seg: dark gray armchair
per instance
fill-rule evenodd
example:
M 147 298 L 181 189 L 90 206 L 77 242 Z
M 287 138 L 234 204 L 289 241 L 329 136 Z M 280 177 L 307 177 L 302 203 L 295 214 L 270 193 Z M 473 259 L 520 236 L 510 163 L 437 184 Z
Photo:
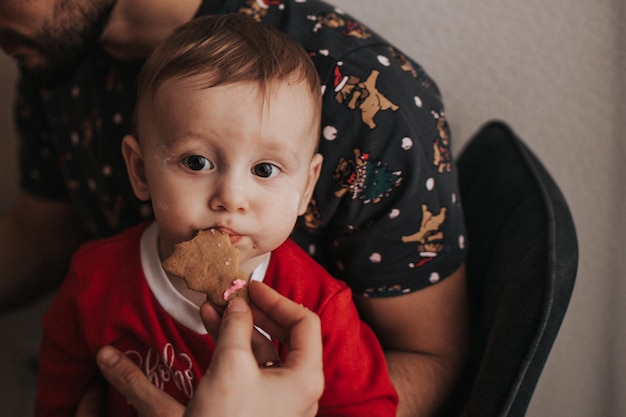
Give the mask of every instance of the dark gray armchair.
M 472 138 L 458 159 L 460 190 L 466 218 L 469 247 L 467 263 L 472 332 L 469 369 L 445 415 L 475 417 L 517 417 L 524 416 L 536 385 L 566 312 L 574 285 L 578 261 L 578 246 L 574 224 L 567 204 L 557 185 L 539 160 L 505 123 L 495 121 L 487 124 Z

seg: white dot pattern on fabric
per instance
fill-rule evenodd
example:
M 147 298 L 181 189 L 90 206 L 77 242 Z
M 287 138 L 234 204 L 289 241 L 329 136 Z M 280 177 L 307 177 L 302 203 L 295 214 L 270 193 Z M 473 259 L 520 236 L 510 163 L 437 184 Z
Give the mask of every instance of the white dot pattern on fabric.
M 382 257 L 380 253 L 374 253 L 370 255 L 370 258 L 369 258 L 372 263 L 379 263 L 382 261 Z

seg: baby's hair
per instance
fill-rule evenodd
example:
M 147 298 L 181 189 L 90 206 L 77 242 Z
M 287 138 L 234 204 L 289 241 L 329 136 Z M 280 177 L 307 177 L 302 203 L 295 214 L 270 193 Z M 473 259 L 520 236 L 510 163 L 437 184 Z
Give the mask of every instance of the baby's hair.
M 139 76 L 134 122 L 136 128 L 137 112 L 146 102 L 150 102 L 163 82 L 170 79 L 201 76 L 199 88 L 207 88 L 239 82 L 257 82 L 261 87 L 261 92 L 265 95 L 271 81 L 280 81 L 305 82 L 309 87 L 317 108 L 321 109 L 321 88 L 318 74 L 307 52 L 299 45 L 285 34 L 271 26 L 240 14 L 227 14 L 207 16 L 195 19 L 177 28 L 174 33 L 156 48 L 144 64 Z

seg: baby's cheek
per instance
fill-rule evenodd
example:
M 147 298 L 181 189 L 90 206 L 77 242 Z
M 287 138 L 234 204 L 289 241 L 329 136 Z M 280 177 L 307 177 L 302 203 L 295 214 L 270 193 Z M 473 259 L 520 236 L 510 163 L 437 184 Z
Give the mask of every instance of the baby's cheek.
M 285 196 L 282 211 L 285 217 L 285 221 L 290 220 L 295 220 L 306 209 L 308 202 L 303 202 L 302 195 L 298 192 L 293 192 Z
M 300 193 L 296 192 L 292 194 L 291 204 L 291 208 L 297 217 L 300 208 L 301 202 L 301 197 Z
M 155 211 L 163 212 L 167 212 L 169 210 L 169 206 L 166 201 L 158 200 L 157 201 L 153 201 L 152 203 L 155 209 Z
M 266 201 L 266 206 L 264 211 L 274 217 L 276 221 L 280 221 L 280 223 L 287 224 L 298 217 L 300 208 L 301 199 L 299 193 L 289 192 L 291 193 L 283 193 L 279 196 L 274 196 L 270 201 Z

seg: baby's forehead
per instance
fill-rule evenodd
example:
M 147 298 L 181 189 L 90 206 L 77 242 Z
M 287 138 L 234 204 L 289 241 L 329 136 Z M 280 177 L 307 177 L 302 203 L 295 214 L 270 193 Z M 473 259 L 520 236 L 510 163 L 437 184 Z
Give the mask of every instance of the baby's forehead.
M 219 85 L 209 85 L 201 76 L 195 75 L 188 77 L 180 77 L 164 80 L 152 94 L 151 99 L 143 100 L 138 119 L 138 129 L 143 130 L 152 125 L 151 129 L 168 130 L 176 127 L 177 131 L 185 130 L 186 126 L 198 126 L 201 120 L 207 128 L 228 123 L 236 126 L 258 122 L 260 127 L 266 123 L 286 129 L 306 129 L 310 131 L 318 127 L 321 111 L 317 108 L 319 99 L 303 79 L 288 80 L 273 80 L 266 84 L 255 81 L 236 82 Z
M 242 87 L 246 89 L 246 99 L 252 101 L 256 100 L 265 107 L 271 105 L 271 102 L 287 95 L 294 95 L 309 98 L 308 105 L 319 108 L 321 113 L 321 90 L 311 88 L 304 79 L 295 76 L 287 79 L 249 80 L 237 81 L 222 83 L 215 83 L 208 77 L 203 74 L 194 74 L 192 75 L 172 77 L 162 81 L 156 85 L 147 100 L 143 100 L 147 104 L 158 104 L 167 106 L 170 102 L 185 98 L 184 94 L 207 90 L 216 95 L 222 94 L 226 95 L 235 88 Z

